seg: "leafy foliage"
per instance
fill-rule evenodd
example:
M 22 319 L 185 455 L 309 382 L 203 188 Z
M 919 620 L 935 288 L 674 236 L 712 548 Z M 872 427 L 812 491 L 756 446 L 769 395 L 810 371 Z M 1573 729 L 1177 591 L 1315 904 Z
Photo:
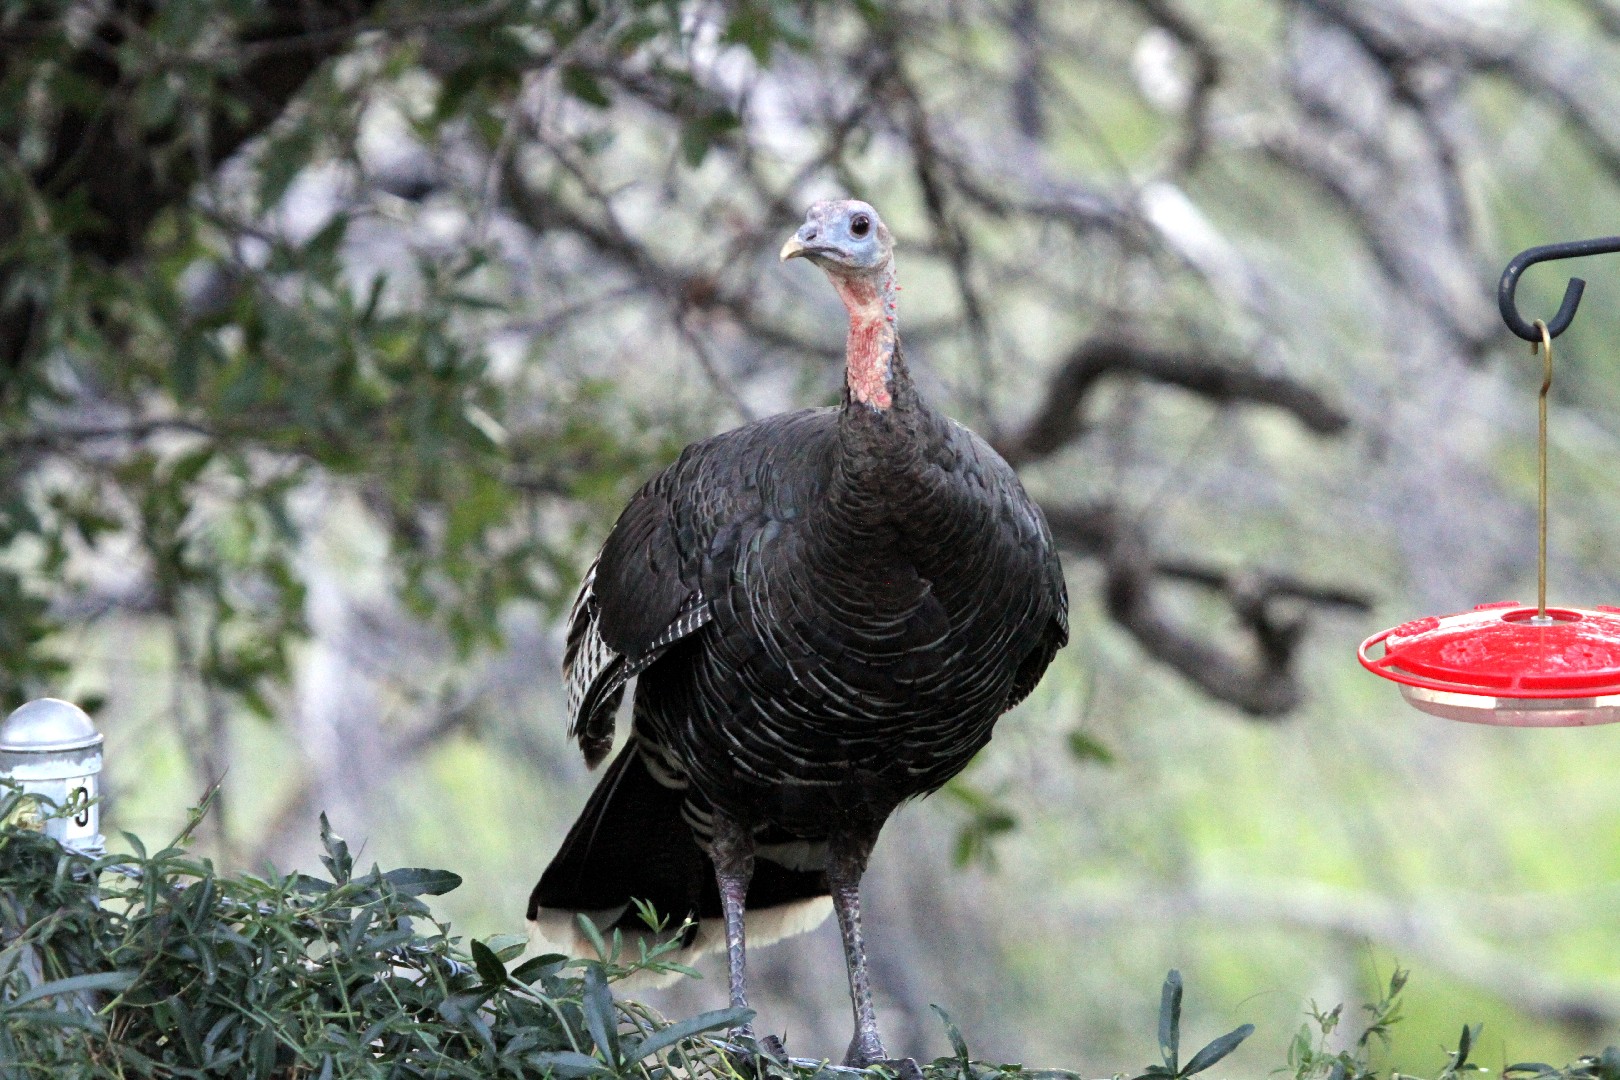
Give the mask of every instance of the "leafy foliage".
M 1180 971 L 1172 970 L 1163 983 L 1159 1021 L 1159 1041 L 1162 1063 L 1148 1066 L 1135 1080 L 1168 1080 L 1195 1075 L 1208 1069 L 1230 1054 L 1255 1030 L 1252 1024 L 1245 1024 L 1207 1044 L 1182 1065 L 1180 1058 L 1180 1020 L 1183 986 Z
M 507 969 L 525 945 L 521 937 L 499 937 L 461 949 L 422 900 L 460 886 L 453 872 L 415 868 L 358 870 L 346 844 L 322 822 L 327 876 L 223 876 L 185 851 L 186 834 L 156 853 L 126 834 L 132 853 L 91 860 L 30 831 L 7 826 L 0 838 L 0 1057 L 10 1077 L 166 1075 L 239 1077 L 342 1076 L 528 1077 L 647 1076 L 667 1065 L 710 1073 L 728 1068 L 705 1035 L 748 1020 L 747 1010 L 720 1010 L 669 1025 L 644 1007 L 615 999 L 608 984 L 634 971 L 665 966 L 657 947 L 620 964 L 617 948 L 590 962 L 547 954 Z M 11 792 L 0 808 L 8 818 L 21 797 Z
M 219 0 L 89 10 L 67 0 L 6 6 L 0 85 L 0 355 L 0 550 L 0 709 L 49 689 L 67 664 L 50 646 L 65 600 L 90 587 L 94 559 L 125 551 L 147 590 L 130 605 L 172 621 L 180 668 L 203 687 L 266 717 L 304 625 L 304 568 L 297 557 L 313 491 L 356 507 L 387 540 L 391 592 L 465 652 L 498 638 L 501 609 L 514 600 L 561 604 L 578 560 L 566 530 L 541 531 L 536 507 L 559 498 L 591 514 L 602 478 L 639 474 L 668 448 L 628 438 L 601 395 L 562 380 L 538 402 L 491 369 L 488 338 L 512 305 L 512 282 L 480 230 L 450 245 L 411 235 L 383 259 L 354 257 L 389 222 L 412 224 L 421 195 L 382 174 L 363 143 L 367 123 L 397 106 L 410 145 L 501 144 L 520 88 L 555 71 L 562 93 L 592 107 L 612 104 L 612 88 L 588 65 L 608 56 L 681 101 L 683 155 L 694 164 L 739 121 L 724 104 L 698 92 L 690 68 L 690 10 L 655 0 L 619 4 L 435 3 L 281 5 Z M 754 3 L 728 15 L 726 39 L 761 56 L 795 32 L 782 4 Z M 299 209 L 322 176 L 342 177 L 348 193 L 313 215 Z M 456 210 L 481 221 L 493 211 L 488 201 Z
M 0 828 L 0 1060 L 6 1076 L 439 1077 L 666 1078 L 677 1074 L 770 1080 L 828 1080 L 860 1073 L 818 1061 L 773 1058 L 739 1032 L 728 1043 L 719 1034 L 753 1019 L 750 1009 L 721 1009 L 670 1023 L 643 1005 L 615 997 L 611 984 L 637 971 L 682 971 L 665 943 L 627 953 L 624 937 L 592 935 L 596 959 L 537 956 L 510 967 L 525 947 L 518 935 L 471 941 L 465 951 L 422 899 L 447 893 L 462 884 L 454 872 L 420 868 L 359 870 L 346 842 L 321 818 L 326 877 L 221 875 L 185 847 L 208 807 L 205 802 L 176 840 L 155 853 L 126 833 L 130 852 L 92 859 L 15 824 Z M 1289 1047 L 1286 1070 L 1297 1080 L 1381 1080 L 1369 1056 L 1399 1020 L 1406 973 L 1397 969 L 1354 1044 L 1336 1053 L 1327 1049 L 1344 1011 L 1317 1009 Z M 1172 970 L 1163 984 L 1158 1022 L 1160 1061 L 1134 1074 L 1135 1080 L 1167 1080 L 1207 1073 L 1255 1031 L 1246 1023 L 1181 1060 L 1182 978 Z M 935 1005 L 952 1052 L 922 1067 L 927 1080 L 1080 1080 L 1074 1072 L 976 1060 L 951 1016 Z M 1540 1063 L 1515 1064 L 1503 1072 L 1509 1080 L 1620 1080 L 1620 1049 L 1558 1068 Z M 1453 1080 L 1482 1068 L 1469 1059 L 1480 1030 L 1467 1026 L 1434 1080 Z M 0 800 L 0 821 L 11 822 L 27 798 L 8 786 Z M 659 931 L 678 933 L 644 909 L 643 918 Z

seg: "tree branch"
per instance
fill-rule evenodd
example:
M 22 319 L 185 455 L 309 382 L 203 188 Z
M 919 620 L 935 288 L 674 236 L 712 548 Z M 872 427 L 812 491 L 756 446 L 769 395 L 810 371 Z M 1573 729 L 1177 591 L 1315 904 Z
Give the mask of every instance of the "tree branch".
M 221 46 L 246 50 L 245 60 L 224 79 L 227 91 L 212 98 L 211 110 L 194 129 L 208 133 L 196 153 L 155 154 L 152 149 L 187 137 L 178 118 L 170 130 L 143 130 L 129 115 L 132 74 L 119 65 L 120 50 L 142 35 L 159 6 L 125 0 L 114 4 L 84 34 L 69 30 L 63 17 L 26 22 L 12 34 L 72 40 L 68 69 L 77 82 L 96 91 L 87 110 L 83 95 L 64 102 L 51 133 L 49 156 L 27 174 L 37 190 L 54 197 L 72 195 L 78 202 L 77 213 L 95 224 L 70 235 L 71 247 L 113 266 L 138 253 L 148 228 L 163 210 L 189 198 L 194 185 L 247 141 L 267 129 L 316 69 L 350 42 L 376 4 L 376 0 L 277 0 L 263 5 L 262 14 L 242 27 L 236 41 Z M 37 346 L 43 323 L 36 299 L 24 293 L 0 310 L 0 371 L 15 371 Z M 13 145 L 26 121 L 20 117 L 0 121 L 0 144 Z M 23 223 L 0 215 L 0 247 L 13 239 Z M 0 295 L 8 295 L 12 269 L 0 262 Z
M 1210 143 L 1210 102 L 1222 74 L 1222 64 L 1214 45 L 1198 25 L 1172 6 L 1169 0 L 1131 0 L 1146 17 L 1173 37 L 1191 58 L 1193 69 L 1183 113 L 1185 126 L 1184 138 L 1172 157 L 1171 171 L 1181 173 L 1192 171 L 1203 158 Z
M 1052 455 L 1079 437 L 1085 430 L 1083 411 L 1086 399 L 1101 380 L 1108 375 L 1127 376 L 1183 389 L 1218 404 L 1246 403 L 1274 407 L 1289 413 L 1314 433 L 1332 436 L 1347 429 L 1351 418 L 1318 393 L 1288 377 L 1259 372 L 1237 357 L 1157 348 L 1120 338 L 1089 340 L 1074 351 L 1049 379 L 1044 397 L 1022 431 L 997 446 L 1010 463 L 1021 465 Z
M 1105 602 L 1110 616 L 1148 652 L 1212 696 L 1257 717 L 1275 717 L 1294 709 L 1303 696 L 1291 664 L 1307 623 L 1302 607 L 1335 606 L 1364 612 L 1372 607 L 1369 598 L 1342 588 L 1317 586 L 1286 575 L 1252 571 L 1234 572 L 1185 559 L 1155 560 L 1144 531 L 1108 504 L 1043 507 L 1057 544 L 1072 553 L 1101 560 L 1105 571 Z M 1220 598 L 1246 630 L 1253 647 L 1248 657 L 1182 628 L 1167 610 L 1159 586 L 1166 578 L 1201 585 Z M 1292 611 L 1279 611 L 1280 602 L 1291 602 Z

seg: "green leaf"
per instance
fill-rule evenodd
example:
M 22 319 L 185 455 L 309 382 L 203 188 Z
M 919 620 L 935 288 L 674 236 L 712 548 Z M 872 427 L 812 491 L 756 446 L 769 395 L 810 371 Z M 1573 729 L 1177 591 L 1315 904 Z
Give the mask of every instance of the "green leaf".
M 718 109 L 691 119 L 681 125 L 680 142 L 683 157 L 689 167 L 696 168 L 702 164 L 710 148 L 723 136 L 735 130 L 740 124 L 740 118 L 728 110 Z
M 133 984 L 139 973 L 134 971 L 112 971 L 85 974 L 68 977 L 37 985 L 18 995 L 5 1003 L 9 1008 L 16 1008 L 37 1000 L 68 994 L 102 991 L 111 992 L 121 992 Z
M 1182 1077 L 1192 1076 L 1209 1068 L 1230 1054 L 1255 1031 L 1254 1024 L 1245 1024 L 1212 1041 L 1196 1053 L 1177 1074 Z
M 400 868 L 388 872 L 382 876 L 396 891 L 405 896 L 442 895 L 459 887 L 464 882 L 460 876 L 450 871 L 421 868 Z
M 544 1051 L 527 1055 L 525 1060 L 530 1064 L 560 1080 L 572 1080 L 601 1073 L 612 1073 L 611 1069 L 596 1059 L 581 1053 L 569 1051 Z
M 293 181 L 312 160 L 318 136 L 316 124 L 302 123 L 287 126 L 281 136 L 268 139 L 259 160 L 258 199 L 261 207 L 267 209 L 278 203 Z
M 756 5 L 744 4 L 728 23 L 722 38 L 723 42 L 743 44 L 761 66 L 768 64 L 772 47 L 776 39 L 776 28 L 768 10 Z
M 494 954 L 503 964 L 511 961 L 521 954 L 527 946 L 528 942 L 526 935 L 509 933 L 494 935 L 487 939 L 485 943 Z
M 751 1021 L 756 1014 L 752 1009 L 735 1007 L 703 1013 L 656 1030 L 641 1040 L 629 1042 L 624 1047 L 625 1060 L 635 1062 L 658 1053 L 685 1039 L 689 1039 L 703 1032 L 738 1027 Z
M 564 89 L 574 97 L 597 108 L 606 108 L 612 105 L 612 101 L 595 76 L 588 71 L 575 65 L 569 65 L 564 68 L 561 74 L 561 83 Z
M 582 1007 L 587 1030 L 607 1061 L 615 1065 L 622 1059 L 617 1029 L 617 1016 L 610 991 L 600 963 L 586 964 L 583 976 L 583 992 Z
M 961 1073 L 962 1080 L 973 1080 L 973 1074 L 967 1045 L 958 1027 L 942 1007 L 931 1003 L 930 1007 L 940 1017 L 945 1026 L 947 1035 L 956 1057 Z
M 1115 765 L 1116 755 L 1099 741 L 1079 730 L 1069 732 L 1067 739 L 1067 746 L 1072 757 L 1078 762 L 1093 762 L 1104 765 Z
M 471 942 L 470 951 L 480 977 L 486 986 L 497 987 L 504 985 L 507 981 L 508 976 L 504 965 L 490 948 L 482 942 L 475 939 Z
M 1179 1049 L 1179 1026 L 1183 989 L 1182 978 L 1178 970 L 1172 969 L 1168 974 L 1162 987 L 1158 1034 L 1160 1050 L 1164 1061 L 1171 1074 L 1178 1073 Z
M 336 255 L 346 235 L 349 219 L 346 213 L 340 212 L 333 215 L 329 221 L 305 242 L 301 254 L 305 261 L 329 260 Z
M 99 1016 L 53 1008 L 14 1008 L 8 1003 L 0 1003 L 0 1014 L 6 1018 L 7 1024 L 23 1028 L 45 1025 L 63 1028 L 73 1028 L 94 1035 L 100 1035 L 104 1029 Z
M 515 981 L 525 984 L 532 984 L 558 972 L 569 962 L 569 958 L 561 954 L 550 953 L 534 957 L 520 965 L 510 973 L 510 977 Z
M 599 929 L 591 918 L 580 912 L 576 917 L 576 922 L 596 953 L 599 960 L 605 961 L 610 958 L 610 953 Z
M 336 883 L 340 885 L 347 883 L 352 876 L 353 864 L 346 841 L 332 831 L 328 818 L 324 812 L 319 816 L 321 840 L 327 854 L 320 858 Z
M 1472 1047 L 1476 1041 L 1482 1026 L 1477 1024 L 1472 1026 L 1463 1025 L 1454 1059 L 1450 1066 L 1450 1071 L 1454 1072 L 1471 1071 L 1483 1071 L 1480 1067 L 1469 1064 L 1469 1057 Z

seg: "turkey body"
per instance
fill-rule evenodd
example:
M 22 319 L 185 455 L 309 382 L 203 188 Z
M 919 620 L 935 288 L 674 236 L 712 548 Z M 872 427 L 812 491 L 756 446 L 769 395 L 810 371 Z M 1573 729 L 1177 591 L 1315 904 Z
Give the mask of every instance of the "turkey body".
M 694 444 L 632 499 L 607 540 L 574 609 L 566 667 L 575 700 L 575 728 L 588 757 L 600 757 L 611 743 L 613 713 L 628 675 L 638 674 L 631 740 L 598 793 L 624 787 L 662 805 L 665 822 L 619 822 L 607 800 L 594 800 L 533 894 L 530 918 L 543 908 L 614 913 L 623 927 L 636 926 L 632 895 L 673 916 L 715 917 L 721 912 L 706 851 L 716 810 L 746 825 L 756 836 L 761 864 L 747 898 L 750 911 L 825 894 L 825 843 L 840 832 L 874 835 L 897 804 L 940 788 L 989 740 L 995 720 L 1031 690 L 1068 634 L 1063 576 L 1043 517 L 1009 466 L 981 438 L 908 395 L 883 413 L 857 405 L 776 415 Z M 657 858 L 647 859 L 653 829 L 664 835 Z M 614 838 L 633 826 L 635 842 L 616 849 Z
M 745 947 L 811 927 L 835 910 L 848 969 L 855 1033 L 844 1062 L 857 1067 L 888 1060 L 878 1032 L 860 918 L 859 883 L 880 829 L 898 804 L 940 788 L 987 743 L 997 719 L 1031 691 L 1068 635 L 1064 581 L 1046 522 L 1010 467 L 981 438 L 927 406 L 910 381 L 897 335 L 892 237 L 869 203 L 845 200 L 815 203 L 780 257 L 809 259 L 825 272 L 849 314 L 843 405 L 771 417 L 691 445 L 632 499 L 607 538 L 570 614 L 564 667 L 571 731 L 593 767 L 609 753 L 621 696 L 636 677 L 631 733 L 530 896 L 531 937 L 545 949 L 584 955 L 589 945 L 575 918 L 584 913 L 602 930 L 642 931 L 644 905 L 686 927 L 681 943 L 691 954 L 722 943 L 727 951 L 731 1004 L 747 1008 Z

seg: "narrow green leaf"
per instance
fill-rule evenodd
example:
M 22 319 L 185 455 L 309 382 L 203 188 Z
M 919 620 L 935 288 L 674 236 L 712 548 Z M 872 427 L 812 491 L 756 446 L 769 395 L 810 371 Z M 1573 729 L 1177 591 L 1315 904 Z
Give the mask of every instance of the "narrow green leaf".
M 624 1048 L 626 1061 L 639 1061 L 664 1050 L 683 1040 L 708 1031 L 732 1028 L 747 1024 L 755 1015 L 754 1010 L 745 1008 L 727 1008 L 703 1013 L 659 1029 L 637 1042 L 627 1043 Z
M 1255 1031 L 1254 1024 L 1245 1024 L 1212 1041 L 1196 1053 L 1177 1076 L 1187 1077 L 1206 1070 L 1230 1054 Z
M 1179 1026 L 1183 989 L 1182 979 L 1179 970 L 1172 969 L 1168 974 L 1162 987 L 1158 1034 L 1161 1053 L 1166 1066 L 1172 1075 L 1178 1073 L 1179 1051 Z
M 493 935 L 484 942 L 488 947 L 503 964 L 511 961 L 521 954 L 528 945 L 528 939 L 526 935 L 509 933 Z
M 960 1030 L 943 1008 L 936 1004 L 931 1004 L 930 1008 L 940 1017 L 945 1026 L 947 1035 L 961 1071 L 962 1080 L 973 1080 L 973 1076 L 968 1049 Z
M 1076 729 L 1067 735 L 1067 746 L 1072 757 L 1079 762 L 1093 762 L 1103 765 L 1112 765 L 1117 762 L 1114 753 L 1093 737 Z
M 611 993 L 600 964 L 594 963 L 586 965 L 583 976 L 583 992 L 582 1007 L 587 1028 L 593 1040 L 608 1062 L 616 1066 L 621 1059 L 617 1027 L 617 1017 Z
M 348 214 L 340 212 L 336 214 L 304 244 L 302 254 L 305 259 L 328 259 L 335 255 L 342 244 L 345 237 L 349 221 Z
M 53 1008 L 34 1008 L 14 1009 L 9 1004 L 0 1004 L 0 1014 L 5 1016 L 7 1024 L 22 1028 L 44 1025 L 81 1030 L 97 1036 L 104 1030 L 99 1016 Z M 5 1049 L 0 1042 L 0 1050 Z
M 326 853 L 321 859 L 336 883 L 341 885 L 347 883 L 352 875 L 353 863 L 345 840 L 333 832 L 325 812 L 319 816 L 321 840 Z
M 581 913 L 576 915 L 576 920 L 583 933 L 594 949 L 599 960 L 606 961 L 610 958 L 610 953 L 602 937 L 599 929 L 587 915 Z
M 1468 1025 L 1464 1025 L 1460 1035 L 1453 1068 L 1460 1071 L 1467 1065 L 1469 1054 L 1475 1037 L 1479 1028 L 1478 1024 L 1471 1030 Z
M 569 1051 L 544 1051 L 527 1055 L 525 1060 L 536 1068 L 550 1074 L 558 1080 L 575 1080 L 579 1078 L 612 1071 L 600 1061 L 585 1054 Z
M 381 876 L 399 893 L 406 896 L 431 895 L 442 895 L 459 887 L 464 879 L 451 871 L 420 868 L 398 868 Z
M 121 992 L 134 983 L 138 973 L 133 971 L 114 971 L 83 974 L 36 985 L 13 998 L 6 1004 L 14 1009 L 40 999 L 68 994 L 99 991 Z
M 555 973 L 568 963 L 569 958 L 560 954 L 551 953 L 538 956 L 525 961 L 510 973 L 511 979 L 524 984 L 531 984 Z

